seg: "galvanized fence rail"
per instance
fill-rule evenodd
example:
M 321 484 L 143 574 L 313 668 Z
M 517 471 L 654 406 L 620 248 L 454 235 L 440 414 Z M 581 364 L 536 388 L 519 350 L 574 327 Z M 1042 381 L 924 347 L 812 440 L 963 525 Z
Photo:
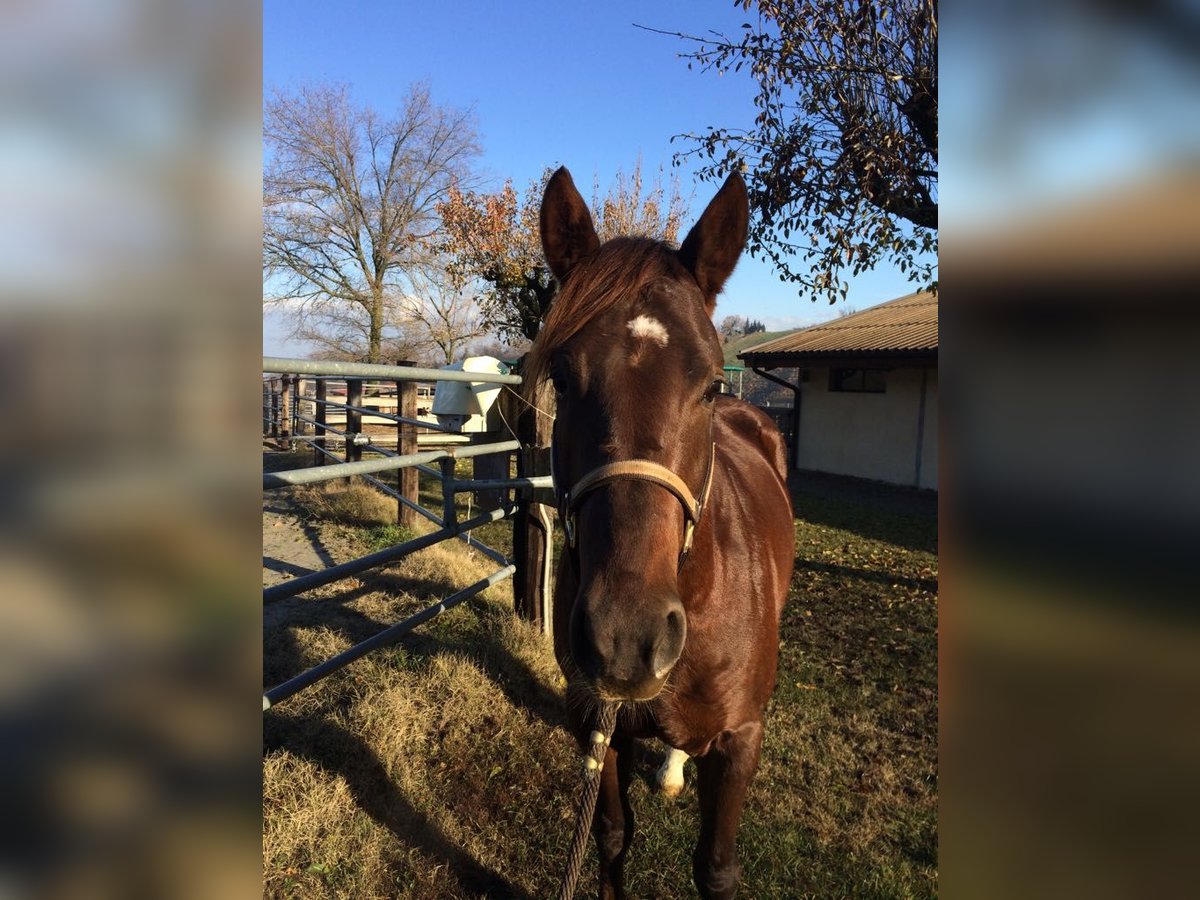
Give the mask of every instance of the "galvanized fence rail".
M 522 474 L 509 478 L 508 455 L 528 449 L 518 439 L 417 450 L 417 428 L 456 436 L 461 433 L 416 418 L 416 382 L 457 381 L 515 386 L 521 383 L 520 376 L 424 368 L 408 365 L 375 365 L 263 357 L 263 407 L 264 439 L 293 450 L 299 443 L 313 448 L 313 466 L 263 474 L 264 491 L 358 476 L 397 501 L 400 522 L 413 525 L 418 517 L 438 524 L 438 529 L 368 555 L 264 588 L 264 603 L 287 598 L 398 560 L 450 538 L 459 538 L 502 566 L 492 574 L 320 664 L 263 693 L 264 711 L 376 648 L 392 644 L 420 624 L 472 598 L 490 586 L 517 575 L 522 582 L 539 581 L 539 594 L 548 605 L 549 591 L 542 572 L 525 573 L 520 552 L 515 560 L 471 537 L 471 530 L 512 516 L 527 505 L 532 491 L 551 487 L 551 476 Z M 493 456 L 504 453 L 504 477 L 458 478 L 456 460 Z M 456 495 L 466 492 L 488 492 L 499 499 L 499 505 L 459 522 Z M 394 414 L 365 405 L 367 382 L 395 385 L 398 410 Z M 418 471 L 441 481 L 442 509 L 438 512 L 419 505 Z M 387 435 L 363 432 L 363 418 L 380 418 L 396 424 L 395 451 L 377 445 Z M 326 410 L 331 407 L 345 411 L 345 429 L 328 424 Z M 328 384 L 345 381 L 346 403 L 329 399 Z M 395 489 L 375 476 L 393 472 L 399 473 Z M 548 608 L 542 607 L 534 617 L 548 629 Z M 329 449 L 334 440 L 342 445 L 342 457 Z M 304 379 L 314 383 L 313 395 L 304 393 Z M 378 454 L 379 458 L 362 459 L 363 450 Z M 306 403 L 313 415 L 302 414 Z

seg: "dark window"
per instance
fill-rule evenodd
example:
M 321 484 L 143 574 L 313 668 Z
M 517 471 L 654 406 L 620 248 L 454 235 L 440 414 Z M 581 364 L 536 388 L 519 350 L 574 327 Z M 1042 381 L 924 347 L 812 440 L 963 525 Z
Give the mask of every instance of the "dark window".
M 839 368 L 833 368 L 830 372 L 830 384 L 829 391 L 834 392 L 852 392 L 883 393 L 886 389 L 885 369 Z

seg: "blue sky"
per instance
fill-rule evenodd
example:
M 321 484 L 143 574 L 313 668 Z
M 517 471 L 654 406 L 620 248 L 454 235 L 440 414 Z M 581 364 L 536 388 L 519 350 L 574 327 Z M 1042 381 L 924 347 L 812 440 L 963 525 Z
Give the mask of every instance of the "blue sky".
M 344 3 L 268 0 L 264 4 L 263 82 L 268 90 L 311 81 L 349 82 L 357 100 L 385 111 L 394 109 L 410 83 L 427 80 L 436 102 L 475 109 L 484 154 L 479 165 L 493 189 L 511 177 L 520 191 L 548 165 L 568 165 L 586 198 L 596 177 L 604 191 L 619 168 L 629 171 L 640 156 L 646 174 L 671 167 L 673 135 L 714 125 L 738 126 L 752 123 L 754 86 L 749 77 L 690 71 L 677 54 L 686 46 L 676 38 L 640 31 L 634 24 L 699 35 L 711 29 L 733 35 L 748 17 L 729 0 L 582 3 L 544 2 Z M 834 317 L 837 308 L 798 294 L 795 286 L 781 283 L 769 265 L 745 254 L 719 302 L 717 318 L 735 314 L 763 320 L 770 327 L 792 327 Z M 851 280 L 847 303 L 858 310 L 912 291 L 913 286 L 897 271 L 880 269 Z M 677 170 L 683 195 L 691 200 L 685 231 L 717 189 L 694 178 L 694 166 Z M 293 354 L 304 349 L 288 343 L 280 321 L 264 316 L 264 353 Z

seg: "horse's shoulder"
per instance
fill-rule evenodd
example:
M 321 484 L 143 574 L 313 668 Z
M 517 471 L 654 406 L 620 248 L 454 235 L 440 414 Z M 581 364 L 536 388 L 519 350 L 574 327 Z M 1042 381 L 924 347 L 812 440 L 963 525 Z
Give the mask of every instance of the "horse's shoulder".
M 717 398 L 716 416 L 722 426 L 746 444 L 760 451 L 781 478 L 786 481 L 787 465 L 786 444 L 774 420 L 760 409 L 750 404 L 732 397 L 723 396 Z

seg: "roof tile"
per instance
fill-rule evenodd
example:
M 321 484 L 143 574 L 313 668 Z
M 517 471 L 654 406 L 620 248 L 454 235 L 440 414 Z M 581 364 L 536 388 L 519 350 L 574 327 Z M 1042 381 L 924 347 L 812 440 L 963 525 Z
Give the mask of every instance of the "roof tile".
M 936 350 L 938 346 L 938 303 L 936 293 L 924 291 L 908 295 L 847 316 L 799 330 L 750 348 L 739 354 L 739 359 L 767 354 L 856 352 L 861 351 L 913 351 Z

